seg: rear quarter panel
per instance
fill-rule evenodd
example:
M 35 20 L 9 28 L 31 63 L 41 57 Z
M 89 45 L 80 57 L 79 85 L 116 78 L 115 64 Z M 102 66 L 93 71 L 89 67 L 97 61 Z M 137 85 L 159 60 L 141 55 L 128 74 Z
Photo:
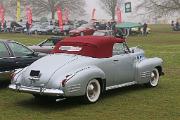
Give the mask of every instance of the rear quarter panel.
M 87 84 L 88 84 L 90 80 L 95 79 L 100 79 L 104 80 L 105 79 L 105 75 L 103 71 L 97 67 L 95 66 L 89 66 L 81 69 L 84 69 L 82 70 L 79 69 L 79 73 L 78 71 L 73 78 L 67 82 L 65 87 L 64 90 L 66 96 L 80 96 L 85 95 Z

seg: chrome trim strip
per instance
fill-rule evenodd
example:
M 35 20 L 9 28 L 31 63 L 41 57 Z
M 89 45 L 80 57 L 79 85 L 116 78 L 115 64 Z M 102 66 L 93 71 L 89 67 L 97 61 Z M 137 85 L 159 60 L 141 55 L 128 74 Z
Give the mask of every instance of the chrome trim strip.
M 106 87 L 106 90 L 109 90 L 119 88 L 133 85 L 137 84 L 137 82 L 135 81 L 131 82 L 130 82 L 122 84 L 112 86 L 108 87 Z
M 145 71 L 147 72 L 142 72 L 141 74 L 141 78 L 146 78 L 151 77 L 151 72 L 149 71 Z
M 48 89 L 40 87 L 30 87 L 22 86 L 18 84 L 12 84 L 8 86 L 10 87 L 9 88 L 16 91 L 27 93 L 32 93 L 45 95 L 56 96 L 64 96 L 64 94 L 63 90 L 57 89 Z

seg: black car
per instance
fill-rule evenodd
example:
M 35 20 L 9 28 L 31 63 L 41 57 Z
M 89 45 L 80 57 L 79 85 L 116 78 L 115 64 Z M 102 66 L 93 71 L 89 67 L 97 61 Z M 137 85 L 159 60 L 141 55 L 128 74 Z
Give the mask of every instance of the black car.
M 21 68 L 23 68 L 29 65 L 41 57 L 43 57 L 40 54 L 36 53 L 32 50 L 21 44 L 17 42 L 9 40 L 0 40 L 0 80 L 8 79 L 10 78 L 10 74 L 16 69 Z

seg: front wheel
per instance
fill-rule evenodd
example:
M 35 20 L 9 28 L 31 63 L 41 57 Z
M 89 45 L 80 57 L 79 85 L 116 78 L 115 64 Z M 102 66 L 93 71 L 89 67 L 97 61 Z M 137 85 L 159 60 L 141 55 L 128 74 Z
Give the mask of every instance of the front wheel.
M 159 77 L 159 72 L 157 68 L 154 68 L 151 73 L 151 79 L 150 79 L 148 84 L 146 84 L 150 87 L 156 87 L 158 85 L 159 79 L 160 75 Z
M 89 82 L 86 88 L 85 101 L 89 103 L 93 103 L 97 102 L 100 96 L 101 92 L 101 87 L 99 81 L 95 79 L 94 79 L 90 81 Z

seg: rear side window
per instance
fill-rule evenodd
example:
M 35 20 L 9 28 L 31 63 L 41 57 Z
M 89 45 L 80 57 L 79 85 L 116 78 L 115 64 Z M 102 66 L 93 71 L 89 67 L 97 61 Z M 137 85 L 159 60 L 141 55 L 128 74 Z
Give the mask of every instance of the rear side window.
M 5 57 L 9 57 L 9 53 L 7 48 L 6 47 L 4 43 L 0 42 L 0 56 L 1 58 Z
M 20 44 L 14 42 L 10 42 L 12 43 L 9 43 L 9 45 L 13 52 L 16 57 L 28 56 L 29 55 L 33 53 L 34 52 L 24 46 Z
M 82 47 L 74 46 L 60 46 L 59 50 L 63 51 L 76 52 L 83 50 L 82 49 Z
M 55 46 L 55 44 L 56 44 L 58 40 L 50 39 L 48 39 L 48 40 L 41 44 L 41 46 Z

